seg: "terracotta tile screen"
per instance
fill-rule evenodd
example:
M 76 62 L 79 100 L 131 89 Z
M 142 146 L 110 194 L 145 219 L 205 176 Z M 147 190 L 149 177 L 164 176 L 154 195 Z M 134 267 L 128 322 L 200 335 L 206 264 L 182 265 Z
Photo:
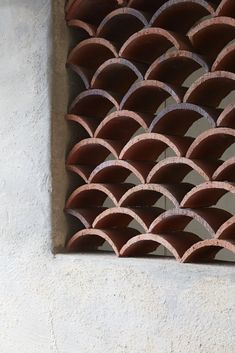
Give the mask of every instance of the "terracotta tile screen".
M 151 254 L 161 245 L 180 262 L 212 261 L 221 249 L 227 249 L 230 254 L 235 254 L 235 217 L 232 211 L 219 206 L 226 193 L 229 198 L 225 204 L 235 204 L 235 159 L 234 155 L 235 129 L 235 104 L 232 99 L 235 86 L 235 0 L 172 0 L 168 1 L 160 0 L 77 0 L 68 2 L 66 6 L 66 19 L 77 42 L 68 55 L 67 66 L 76 74 L 82 85 L 69 108 L 66 119 L 81 138 L 77 139 L 68 153 L 66 163 L 67 170 L 75 175 L 77 186 L 67 200 L 65 209 L 70 221 L 76 225 L 76 230 L 67 240 L 67 251 L 98 251 L 106 241 L 117 256 L 137 256 Z M 199 233 L 188 230 L 191 222 L 196 222 Z

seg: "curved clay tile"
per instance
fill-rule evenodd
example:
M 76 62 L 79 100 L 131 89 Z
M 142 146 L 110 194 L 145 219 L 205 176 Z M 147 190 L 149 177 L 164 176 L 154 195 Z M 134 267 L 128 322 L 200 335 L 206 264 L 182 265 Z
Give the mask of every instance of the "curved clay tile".
M 220 52 L 218 56 L 214 62 L 212 66 L 212 71 L 220 71 L 218 70 L 229 71 L 235 73 L 235 43 L 232 43 L 232 44 L 226 47 Z
M 67 163 L 66 168 L 67 170 L 75 174 L 85 181 L 87 183 L 90 175 L 94 168 L 94 166 L 89 166 L 85 165 L 81 166 L 73 165 L 68 165 Z
M 179 86 L 183 84 L 186 79 L 195 71 L 203 67 L 204 72 L 208 72 L 209 68 L 203 58 L 196 54 L 188 51 L 180 50 L 176 50 L 164 54 L 155 60 L 149 68 L 146 73 L 145 78 L 147 80 L 158 80 L 175 86 Z
M 163 212 L 163 210 L 159 208 L 153 207 L 137 208 L 133 208 L 117 207 L 115 208 L 110 208 L 107 210 L 105 210 L 97 216 L 93 223 L 93 228 L 106 229 L 108 228 L 119 227 L 123 228 L 126 227 L 134 220 L 139 224 L 146 233 L 149 226 L 157 216 Z
M 214 128 L 216 129 L 211 129 L 204 132 L 197 137 L 189 148 L 186 157 L 192 159 L 206 159 L 205 156 L 209 156 L 208 160 L 209 159 L 213 158 L 217 159 L 221 157 L 226 150 L 235 142 L 235 130 L 228 128 Z
M 82 21 L 97 25 L 106 15 L 118 7 L 119 2 L 116 0 L 98 0 L 94 1 L 90 0 L 77 0 L 73 1 L 69 1 L 65 8 L 66 14 L 66 20 L 77 19 L 82 20 Z
M 208 207 L 216 204 L 220 198 L 228 192 L 235 194 L 235 185 L 234 183 L 222 182 L 212 181 L 214 182 L 206 182 L 192 188 L 185 196 L 181 202 L 180 206 L 184 208 L 189 208 Z
M 235 103 L 231 103 L 233 104 L 228 105 L 220 115 L 217 122 L 218 126 L 224 127 L 235 128 L 235 118 L 234 120 L 235 112 Z
M 113 44 L 111 44 L 108 40 L 101 38 L 89 38 L 82 41 L 77 46 L 73 48 L 69 55 L 68 54 L 67 64 L 71 64 L 77 66 L 84 74 L 89 82 L 92 76 L 101 64 L 109 59 L 113 58 L 118 56 L 116 49 Z
M 141 207 L 153 206 L 163 195 L 176 207 L 178 207 L 185 194 L 190 191 L 193 185 L 186 183 L 177 184 L 177 189 L 175 184 L 148 184 L 140 185 L 135 186 L 127 191 L 122 197 L 119 202 L 119 205 L 127 207 L 127 206 L 136 207 L 143 206 Z
M 198 160 L 200 159 L 193 160 L 183 157 L 169 157 L 157 163 L 150 172 L 147 178 L 147 183 L 176 183 L 180 182 L 193 170 L 199 174 L 205 181 L 209 181 L 211 178 L 213 173 L 220 164 L 216 161 L 212 161 Z
M 124 7 L 125 8 L 120 8 L 113 11 L 106 16 L 100 24 L 97 30 L 97 36 L 105 38 L 119 44 L 123 44 L 133 33 L 137 32 L 148 25 L 148 22 L 144 14 L 137 10 L 136 9 Z
M 152 18 L 150 22 L 150 26 L 155 27 L 160 27 L 168 30 L 177 32 L 185 34 L 189 31 L 192 26 L 202 18 L 214 14 L 214 9 L 207 1 L 201 0 L 171 0 L 164 3 L 155 13 Z
M 117 111 L 119 109 L 119 105 L 117 100 L 114 96 L 107 92 L 103 90 L 99 89 L 91 89 L 83 92 L 78 95 L 73 102 L 69 108 L 69 112 L 76 115 L 80 115 L 88 117 L 94 117 L 101 118 L 108 114 L 114 107 Z
M 222 71 L 215 71 L 217 72 L 209 73 L 205 74 L 193 83 L 190 87 L 186 93 L 184 98 L 184 102 L 213 107 L 215 108 L 218 107 L 221 102 L 231 91 L 235 90 L 235 74 L 230 72 Z
M 225 222 L 224 222 L 221 226 L 217 231 L 215 235 L 216 238 L 223 239 L 235 239 L 235 216 L 234 216 L 230 218 Z
M 219 114 L 219 109 L 218 111 L 214 109 L 200 106 L 188 103 L 181 103 L 177 104 L 171 105 L 161 110 L 154 119 L 151 124 L 149 130 L 151 132 L 156 132 L 164 134 L 180 135 L 184 135 L 192 125 L 196 121 L 200 119 L 206 119 L 208 123 L 212 128 L 216 126 L 216 121 Z
M 89 89 L 90 87 L 89 77 L 88 76 L 90 75 L 86 75 L 86 72 L 85 74 L 84 70 L 77 66 L 72 64 L 67 64 L 66 67 L 71 70 L 79 76 L 84 87 L 84 89 Z
M 203 226 L 206 231 L 213 237 L 214 237 L 217 230 L 231 217 L 230 213 L 224 210 L 216 208 L 191 209 L 187 209 L 175 208 L 176 209 L 169 210 L 163 213 L 157 218 L 153 221 L 149 228 L 149 232 L 160 234 L 178 231 L 183 231 L 192 220 L 196 221 Z
M 235 33 L 235 21 L 233 18 L 225 17 L 212 17 L 214 18 L 207 19 L 197 25 L 190 30 L 188 34 L 190 40 L 196 52 L 202 55 L 204 55 L 210 60 L 214 61 L 217 56 L 220 52 L 230 41 L 234 39 Z
M 139 237 L 137 236 L 133 238 L 133 242 L 127 242 L 120 251 L 120 256 L 126 257 L 130 257 L 143 256 L 150 253 L 154 252 L 161 244 L 160 245 L 160 240 L 156 235 L 150 234 L 141 234 Z
M 91 87 L 100 89 L 109 90 L 113 92 L 117 92 L 121 94 L 125 94 L 133 83 L 138 80 L 143 80 L 143 76 L 138 68 L 134 64 L 129 61 L 125 59 L 119 58 L 110 59 L 105 62 L 98 68 L 93 77 L 91 83 Z
M 77 143 L 72 149 L 69 153 L 67 159 L 66 163 L 69 165 L 74 165 L 78 164 L 83 165 L 90 165 L 95 166 L 102 162 L 111 154 L 116 158 L 118 158 L 119 151 L 121 150 L 122 145 L 120 141 L 107 140 L 96 138 L 87 138 L 89 139 L 84 139 Z
M 88 207 L 90 208 L 71 209 L 67 209 L 65 210 L 66 214 L 67 214 L 74 217 L 78 220 L 79 220 L 82 225 L 86 228 L 91 228 L 92 224 L 94 220 L 99 214 L 105 210 L 105 208 L 103 207 Z
M 159 107 L 168 97 L 172 97 L 176 103 L 180 103 L 183 96 L 183 91 L 179 88 L 175 88 L 162 82 L 154 80 L 147 80 L 134 83 L 126 94 L 123 98 L 120 105 L 120 109 L 126 109 L 151 114 L 155 114 Z
M 176 49 L 187 50 L 190 48 L 190 44 L 188 43 L 187 39 L 175 33 L 170 32 L 160 28 L 146 28 L 132 35 L 123 45 L 120 50 L 119 55 L 124 58 L 138 62 L 150 64 L 170 48 L 175 47 Z
M 195 244 L 190 248 L 186 251 L 181 260 L 181 261 L 185 263 L 190 262 L 203 262 L 212 261 L 220 250 L 225 249 L 229 250 L 230 251 L 235 254 L 235 243 L 231 241 L 222 240 L 218 239 L 208 239 L 210 240 L 205 240 L 197 243 Z
M 99 120 L 97 119 L 86 117 L 72 114 L 68 114 L 65 116 L 66 120 L 71 121 L 77 123 L 82 127 L 83 127 L 90 137 L 93 137 L 95 130 L 99 123 Z
M 220 5 L 218 7 L 216 11 L 216 15 L 218 16 L 222 16 L 235 17 L 235 4 L 234 0 L 221 0 Z
M 199 240 L 200 238 L 193 234 L 188 232 L 178 232 L 175 234 L 163 234 L 159 235 L 155 234 L 144 234 L 138 235 L 132 238 L 124 245 L 120 251 L 120 256 L 138 256 L 143 255 L 147 253 L 153 252 L 159 245 L 163 245 L 176 259 L 176 260 L 180 261 L 181 257 L 185 252 L 189 248 Z
M 142 126 L 146 131 L 151 120 L 151 116 L 145 114 L 137 113 L 127 110 L 122 110 L 120 111 L 116 111 L 110 114 L 101 121 L 95 132 L 95 137 L 106 138 L 114 139 L 129 140 L 138 129 Z
M 232 157 L 224 162 L 214 173 L 212 179 L 218 181 L 231 181 L 235 182 L 235 157 Z
M 86 184 L 79 187 L 70 195 L 66 203 L 65 209 L 82 208 L 102 206 L 107 198 L 115 205 L 117 205 L 120 199 L 130 188 L 135 185 L 129 183 L 101 184 L 96 184 L 92 183 L 90 184 Z
M 80 20 L 74 19 L 69 21 L 68 22 L 68 26 L 73 28 L 78 29 L 84 32 L 90 37 L 94 37 L 96 34 L 96 26 L 94 26 L 90 24 Z
M 90 229 L 83 229 L 74 235 L 68 242 L 66 246 L 66 251 L 71 252 L 86 251 L 84 252 L 94 251 L 98 250 L 99 247 L 103 245 L 106 239 L 95 232 L 92 232 L 95 234 L 90 235 Z
M 120 153 L 119 158 L 124 160 L 147 161 L 153 161 L 157 160 L 161 153 L 169 147 L 177 156 L 183 156 L 192 142 L 192 139 L 188 137 L 174 136 L 168 136 L 155 133 L 145 133 L 140 135 L 136 136 L 125 145 Z
M 129 0 L 127 3 L 128 7 L 138 9 L 138 10 L 146 12 L 151 13 L 155 12 L 166 0 L 157 0 L 159 1 L 153 0 Z
M 145 179 L 153 165 L 153 163 L 135 162 L 130 162 L 119 160 L 113 160 L 107 161 L 102 163 L 95 168 L 90 175 L 89 182 L 102 183 L 110 182 L 111 179 L 115 183 L 124 182 L 128 177 L 131 174 L 137 178 L 140 183 L 145 183 Z
M 119 256 L 119 252 L 121 248 L 129 239 L 138 234 L 137 230 L 130 228 L 121 228 L 117 229 L 107 229 L 109 230 L 101 229 L 103 230 L 97 229 L 84 229 L 76 233 L 69 241 L 66 247 L 69 252 L 80 251 L 84 251 L 95 250 L 105 242 L 103 241 L 107 241 L 114 251 L 118 257 Z

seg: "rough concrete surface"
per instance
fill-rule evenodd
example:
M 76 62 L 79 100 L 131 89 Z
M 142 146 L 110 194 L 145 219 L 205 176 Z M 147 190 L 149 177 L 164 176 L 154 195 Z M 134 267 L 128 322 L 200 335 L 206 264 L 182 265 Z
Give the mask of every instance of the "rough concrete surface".
M 55 15 L 54 28 L 55 57 L 54 80 L 57 90 L 52 90 L 52 46 L 53 42 L 51 29 L 52 19 L 52 3 L 48 0 L 1 0 L 0 7 L 1 16 L 0 27 L 1 50 L 0 61 L 0 116 L 1 120 L 0 157 L 0 195 L 1 199 L 0 208 L 1 244 L 0 263 L 0 353 L 190 353 L 235 353 L 235 270 L 233 266 L 181 265 L 172 260 L 138 259 L 118 259 L 111 255 L 53 255 L 51 251 L 52 237 L 55 248 L 62 246 L 65 229 L 62 211 L 66 181 L 64 167 L 66 125 L 63 119 L 67 98 L 63 90 L 66 85 L 64 62 L 66 54 L 66 32 L 63 19 L 63 0 L 54 0 Z M 59 85 L 61 85 L 60 99 L 56 100 Z M 53 161 L 51 169 L 51 154 Z

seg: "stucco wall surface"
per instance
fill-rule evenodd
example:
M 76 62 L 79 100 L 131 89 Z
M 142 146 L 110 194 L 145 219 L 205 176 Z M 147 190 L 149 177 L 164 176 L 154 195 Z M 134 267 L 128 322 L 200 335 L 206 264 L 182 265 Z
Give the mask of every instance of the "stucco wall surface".
M 0 152 L 0 227 L 1 231 L 0 272 L 0 353 L 235 353 L 235 267 L 229 266 L 180 265 L 169 259 L 118 259 L 110 255 L 53 255 L 51 251 L 52 243 L 58 248 L 62 245 L 65 228 L 63 217 L 64 189 L 66 182 L 64 167 L 66 125 L 63 119 L 67 98 L 64 89 L 66 85 L 64 62 L 66 55 L 66 32 L 63 19 L 63 1 L 33 0 L 0 0 L 0 41 L 1 45 L 0 66 L 0 117 L 1 121 Z M 54 86 L 51 73 L 53 40 L 54 44 Z M 52 14 L 54 10 L 55 16 L 52 35 Z

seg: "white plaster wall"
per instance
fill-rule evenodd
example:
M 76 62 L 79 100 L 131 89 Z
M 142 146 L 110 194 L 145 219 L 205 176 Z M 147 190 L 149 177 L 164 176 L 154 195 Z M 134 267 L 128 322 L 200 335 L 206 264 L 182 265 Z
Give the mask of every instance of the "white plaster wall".
M 51 21 L 52 17 L 50 0 L 0 0 L 0 41 L 1 45 L 0 64 L 0 201 L 0 227 L 1 231 L 0 254 L 0 353 L 235 353 L 235 267 L 229 266 L 179 265 L 172 260 L 118 259 L 113 256 L 59 255 L 53 256 L 51 252 L 52 236 L 56 247 L 61 247 L 65 230 L 62 211 L 64 199 L 63 190 L 66 181 L 64 177 L 64 137 L 66 130 L 63 115 L 67 98 L 63 91 L 56 105 L 50 98 L 51 88 L 51 58 L 52 46 Z M 66 84 L 63 61 L 66 53 L 66 33 L 64 28 L 62 0 L 53 2 L 56 19 L 54 24 L 55 50 L 55 86 Z M 53 163 L 50 167 L 51 125 L 52 129 Z M 61 189 L 60 196 L 53 195 L 52 190 Z M 53 183 L 51 183 L 51 168 L 53 173 Z

